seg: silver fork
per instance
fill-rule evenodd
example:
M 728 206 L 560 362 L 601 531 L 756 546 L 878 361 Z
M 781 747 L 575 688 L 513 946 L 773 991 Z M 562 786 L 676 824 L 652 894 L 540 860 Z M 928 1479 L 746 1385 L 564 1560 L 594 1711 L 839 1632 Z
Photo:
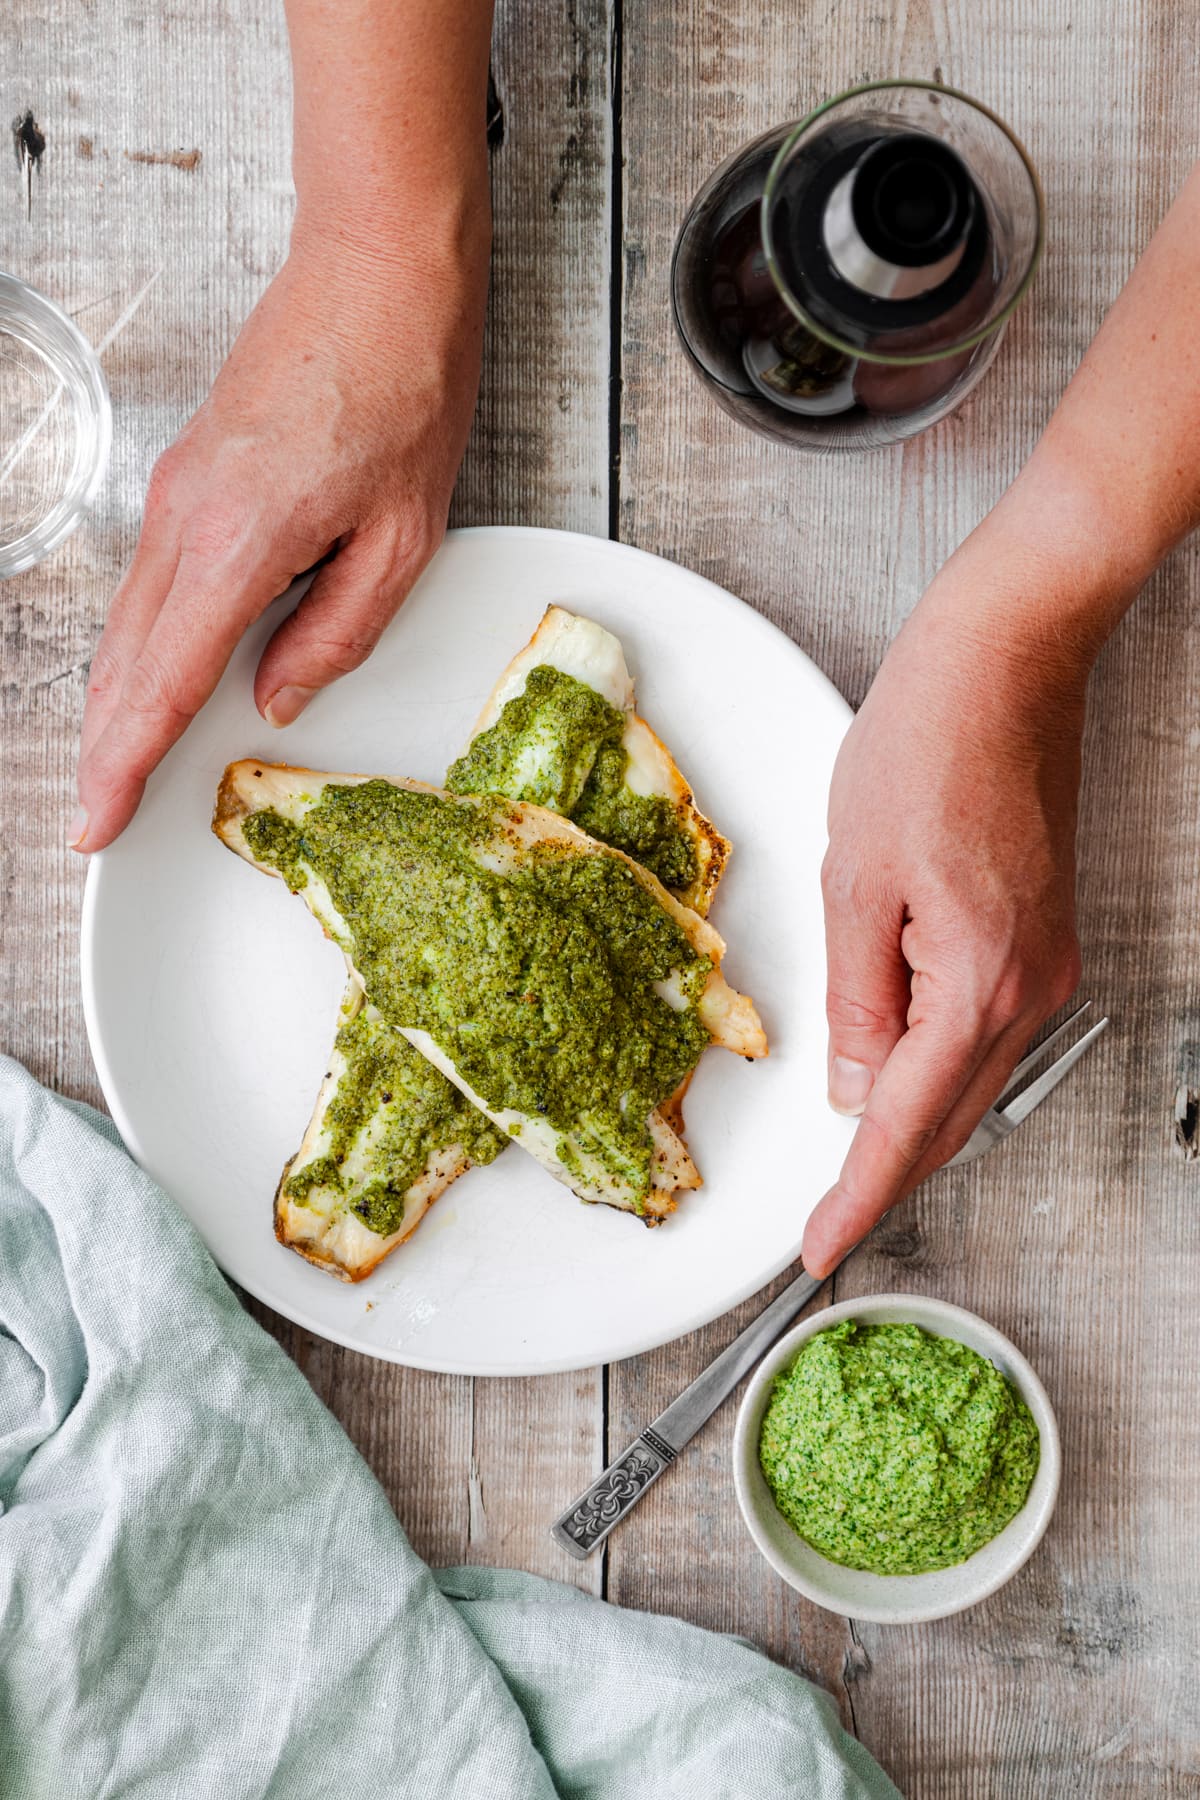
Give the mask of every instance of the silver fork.
M 1107 1015 L 1096 1021 L 1073 1045 L 1022 1092 L 1005 1105 L 1004 1098 L 1069 1032 L 1090 1008 L 1092 1002 L 1086 1001 L 1017 1064 L 998 1103 L 986 1113 L 964 1146 L 945 1166 L 954 1167 L 969 1163 L 993 1148 L 1013 1132 L 1042 1102 L 1064 1078 L 1106 1029 L 1109 1023 Z
M 591 1554 L 661 1475 L 825 1283 L 803 1272 L 683 1391 L 555 1522 L 551 1534 L 566 1551 L 581 1559 Z M 1025 1056 L 1015 1069 L 1004 1092 L 948 1166 L 961 1166 L 987 1153 L 1006 1138 L 1047 1098 L 1108 1027 L 1108 1017 L 1101 1018 L 1017 1096 L 1006 1103 L 1006 1097 L 1082 1018 L 1092 1003 L 1086 1002 Z

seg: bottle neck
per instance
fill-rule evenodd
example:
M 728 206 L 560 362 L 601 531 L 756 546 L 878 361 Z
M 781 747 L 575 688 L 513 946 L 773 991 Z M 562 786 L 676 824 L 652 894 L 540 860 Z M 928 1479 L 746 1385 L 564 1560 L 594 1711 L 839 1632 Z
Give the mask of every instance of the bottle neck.
M 850 171 L 837 183 L 827 205 L 823 222 L 824 245 L 833 266 L 844 283 L 879 300 L 907 300 L 923 295 L 945 284 L 961 263 L 968 243 L 965 231 L 940 258 L 913 267 L 897 263 L 877 251 L 860 232 L 855 216 L 854 193 L 858 171 Z

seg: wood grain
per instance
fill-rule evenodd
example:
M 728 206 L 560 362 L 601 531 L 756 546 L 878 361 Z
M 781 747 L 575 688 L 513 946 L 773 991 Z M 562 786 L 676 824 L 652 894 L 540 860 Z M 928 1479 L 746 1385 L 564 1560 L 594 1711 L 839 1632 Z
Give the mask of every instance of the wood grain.
M 522 521 L 619 535 L 711 575 L 782 625 L 856 702 L 922 586 L 1019 467 L 1077 358 L 1167 203 L 1200 139 L 1197 9 L 1084 0 L 903 0 L 888 8 L 639 0 L 503 0 L 493 58 L 504 133 L 492 156 L 496 241 L 484 392 L 454 511 L 458 522 Z M 1193 545 L 1174 557 L 1103 659 L 1094 683 L 1081 832 L 1086 990 L 1114 1013 L 1114 1030 L 1055 1102 L 992 1160 L 927 1184 L 837 1280 L 838 1296 L 894 1288 L 938 1294 L 980 1311 L 1024 1346 L 1046 1379 L 1064 1427 L 1064 1496 L 1044 1547 L 1009 1588 L 963 1618 L 905 1632 L 856 1625 L 802 1604 L 768 1572 L 742 1533 L 727 1474 L 732 1412 L 720 1416 L 611 1542 L 606 1561 L 567 1566 L 545 1533 L 550 1517 L 749 1317 L 752 1306 L 668 1349 L 616 1367 L 602 1374 L 490 1383 L 397 1370 L 330 1346 L 258 1309 L 372 1464 L 423 1555 L 527 1566 L 750 1637 L 823 1683 L 911 1800 L 1200 1794 L 1199 1317 L 1200 1169 L 1173 1141 L 1176 1087 L 1200 1087 L 1200 725 L 1200 555 Z M 0 1044 L 65 1091 L 98 1099 L 78 1005 L 77 931 L 82 868 L 61 846 L 87 662 L 113 585 L 133 544 L 148 467 L 205 392 L 242 319 L 283 256 L 290 213 L 287 56 L 281 13 L 234 0 L 155 10 L 126 0 L 15 0 L 0 27 L 9 111 L 31 106 L 50 142 L 28 223 L 14 164 L 0 187 L 0 262 L 61 300 L 98 339 L 151 276 L 156 284 L 106 360 L 116 414 L 114 466 L 94 520 L 48 564 L 0 588 Z M 993 104 L 1027 140 L 1048 190 L 1052 242 L 1042 275 L 986 384 L 962 413 L 916 443 L 856 460 L 814 461 L 758 442 L 727 421 L 692 380 L 672 341 L 665 285 L 671 242 L 689 197 L 714 165 L 744 139 L 857 78 L 936 72 Z
M 536 6 L 506 0 L 497 8 L 492 67 L 504 134 L 492 152 L 494 239 L 483 387 L 473 436 L 456 495 L 453 522 L 465 524 L 534 524 L 606 534 L 609 503 L 608 389 L 611 241 L 608 211 L 612 146 L 608 0 L 578 0 L 566 7 Z
M 725 0 L 671 9 L 624 0 L 622 130 L 626 159 L 620 523 L 623 535 L 709 574 L 783 625 L 857 702 L 891 636 L 940 562 L 982 515 L 1023 460 L 1075 363 L 1197 150 L 1195 90 L 1174 77 L 1197 56 L 1196 10 L 916 3 L 881 9 L 757 9 Z M 838 1276 L 836 1297 L 892 1289 L 933 1293 L 978 1310 L 1021 1343 L 1045 1377 L 1062 1419 L 1066 1462 L 1062 1500 L 1044 1548 L 1006 1590 L 962 1618 L 905 1632 L 832 1621 L 791 1596 L 749 1552 L 728 1497 L 729 1417 L 721 1417 L 610 1548 L 608 1593 L 631 1606 L 671 1603 L 702 1623 L 748 1634 L 823 1681 L 906 1794 L 921 1797 L 1200 1794 L 1200 1702 L 1197 1697 L 1197 1433 L 1194 1380 L 1200 1341 L 1196 1172 L 1172 1141 L 1174 1086 L 1196 1078 L 1197 876 L 1197 550 L 1174 558 L 1104 658 L 1094 684 L 1082 824 L 1081 900 L 1087 991 L 1114 1014 L 1115 1029 L 1059 1097 L 994 1159 L 931 1181 Z M 1047 186 L 1052 242 L 1039 282 L 983 388 L 960 414 L 915 443 L 855 460 L 809 458 L 753 441 L 717 410 L 685 368 L 673 342 L 665 288 L 671 241 L 690 196 L 719 160 L 744 140 L 854 78 L 936 73 L 993 104 L 1027 141 Z M 732 1332 L 729 1320 L 611 1375 L 611 1409 L 624 1434 L 695 1373 Z M 705 1544 L 705 1579 L 695 1580 L 696 1541 Z

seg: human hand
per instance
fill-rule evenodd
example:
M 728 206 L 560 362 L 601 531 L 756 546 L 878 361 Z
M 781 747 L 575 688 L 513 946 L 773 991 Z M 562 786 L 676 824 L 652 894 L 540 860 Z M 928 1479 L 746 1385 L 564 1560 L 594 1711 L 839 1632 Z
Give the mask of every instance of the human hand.
M 259 711 L 274 726 L 292 723 L 315 692 L 364 661 L 440 541 L 478 389 L 489 229 L 485 205 L 450 220 L 443 244 L 432 234 L 397 233 L 398 250 L 326 239 L 297 228 L 288 261 L 247 321 L 208 398 L 153 470 L 135 556 L 114 597 L 89 678 L 78 777 L 80 809 L 68 834 L 75 848 L 93 852 L 115 839 L 137 809 L 147 778 L 212 692 L 243 632 L 294 579 L 337 547 L 292 616 L 275 632 L 260 661 L 253 691 Z
M 1074 926 L 1074 830 L 1086 677 L 1097 652 L 1161 559 L 1200 519 L 1200 467 L 1194 454 L 1200 396 L 1194 302 L 1200 287 L 1200 173 L 1195 170 L 1110 313 L 1020 477 L 935 581 L 893 647 L 842 749 L 833 782 L 825 879 L 832 1097 L 863 1116 L 838 1182 L 813 1213 L 804 1237 L 804 1261 L 823 1276 L 892 1205 L 959 1148 L 1002 1088 L 1032 1030 L 1073 992 L 1080 971 Z
M 1074 914 L 1075 830 L 1086 678 L 1095 649 L 1024 633 L 1016 600 L 1008 614 L 1002 574 L 990 608 L 977 606 L 990 558 L 968 547 L 947 565 L 893 645 L 840 751 L 830 792 L 830 845 L 823 870 L 828 958 L 830 1103 L 861 1118 L 838 1181 L 813 1212 L 804 1235 L 804 1266 L 818 1276 L 828 1273 L 888 1209 L 958 1151 L 1001 1091 L 1035 1029 L 1075 991 L 1081 970 Z

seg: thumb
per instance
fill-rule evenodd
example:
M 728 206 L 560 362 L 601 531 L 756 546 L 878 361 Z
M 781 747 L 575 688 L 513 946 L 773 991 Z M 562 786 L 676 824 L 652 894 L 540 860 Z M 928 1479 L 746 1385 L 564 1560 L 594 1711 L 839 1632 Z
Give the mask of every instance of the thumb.
M 293 723 L 318 691 L 361 665 L 371 653 L 436 546 L 419 551 L 398 548 L 391 535 L 364 533 L 354 535 L 318 573 L 307 593 L 270 640 L 260 662 L 255 681 L 255 702 L 268 723 L 281 727 Z
M 910 972 L 900 947 L 905 915 L 903 904 L 881 895 L 864 904 L 860 880 L 846 881 L 839 876 L 836 866 L 828 856 L 822 876 L 824 898 L 827 963 L 826 1007 L 829 1030 L 828 1090 L 830 1104 L 835 1111 L 855 1117 L 863 1112 L 878 1073 L 906 1029 L 910 997 Z

